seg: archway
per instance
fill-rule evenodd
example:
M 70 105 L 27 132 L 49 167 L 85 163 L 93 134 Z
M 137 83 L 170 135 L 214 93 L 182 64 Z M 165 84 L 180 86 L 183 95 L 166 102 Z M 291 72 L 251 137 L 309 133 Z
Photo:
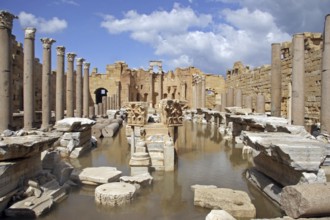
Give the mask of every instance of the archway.
M 99 88 L 97 89 L 96 89 L 94 93 L 95 95 L 95 99 L 96 103 L 94 104 L 102 103 L 102 98 L 103 96 L 107 96 L 108 90 L 104 88 Z

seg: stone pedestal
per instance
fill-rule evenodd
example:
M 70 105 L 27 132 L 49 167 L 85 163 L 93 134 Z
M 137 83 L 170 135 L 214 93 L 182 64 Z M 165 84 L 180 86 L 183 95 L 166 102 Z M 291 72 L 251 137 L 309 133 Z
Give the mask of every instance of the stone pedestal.
M 103 205 L 112 206 L 119 206 L 129 204 L 133 198 L 136 189 L 134 185 L 122 182 L 118 182 L 114 183 L 109 183 L 98 186 L 95 190 L 95 199 L 96 203 Z
M 34 106 L 34 62 L 35 56 L 34 54 L 35 48 L 34 42 L 36 29 L 34 28 L 26 28 L 25 30 L 24 49 L 24 75 L 23 79 L 24 99 L 24 130 L 28 130 L 32 129 L 34 120 L 34 115 L 35 111 Z
M 66 116 L 69 117 L 74 117 L 74 104 L 73 106 L 74 100 L 74 80 L 73 76 L 74 72 L 74 59 L 76 56 L 76 54 L 72 53 L 68 53 L 67 56 L 67 64 L 68 70 L 67 68 L 66 85 Z
M 87 118 L 90 115 L 89 110 L 90 112 L 89 99 L 90 94 L 89 89 L 89 73 L 90 63 L 88 63 L 84 62 L 84 67 L 83 86 L 83 117 Z M 93 114 L 94 116 L 94 113 Z
M 148 173 L 149 172 L 150 162 L 150 157 L 148 153 L 142 152 L 135 152 L 132 156 L 130 160 L 129 164 L 131 168 L 131 176 L 139 174 Z
M 82 100 L 82 67 L 84 59 L 82 58 L 78 58 L 76 59 L 77 63 L 76 80 L 76 117 L 82 117 L 82 109 L 83 105 Z
M 41 40 L 43 44 L 43 55 L 42 76 L 42 123 L 41 128 L 43 129 L 47 129 L 50 125 L 51 112 L 50 103 L 50 86 L 51 80 L 50 82 L 51 68 L 51 47 L 54 42 L 56 42 L 54 39 L 50 38 L 42 38 Z
M 281 85 L 282 81 L 281 70 L 281 45 L 278 43 L 273 43 L 272 46 L 272 53 L 271 74 L 271 115 L 273 116 L 280 117 L 281 115 L 281 104 L 282 96 Z
M 65 47 L 63 46 L 58 46 L 57 49 L 57 63 L 56 82 L 56 108 L 55 113 L 56 121 L 60 120 L 64 118 L 64 98 L 63 100 L 64 92 L 64 63 Z

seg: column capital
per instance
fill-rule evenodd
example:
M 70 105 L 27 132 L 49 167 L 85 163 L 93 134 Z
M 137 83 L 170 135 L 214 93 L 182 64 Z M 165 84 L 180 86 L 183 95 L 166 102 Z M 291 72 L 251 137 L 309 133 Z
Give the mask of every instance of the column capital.
M 55 39 L 49 38 L 42 38 L 40 39 L 43 44 L 43 48 L 46 49 L 50 49 L 52 44 L 57 41 L 53 40 Z
M 4 29 L 10 29 L 11 31 L 13 24 L 13 19 L 19 18 L 18 17 L 14 15 L 7 11 L 0 11 L 0 29 L 6 28 Z
M 86 62 L 84 62 L 83 65 L 84 65 L 84 69 L 89 69 L 90 67 L 90 63 Z
M 69 62 L 73 62 L 75 57 L 76 57 L 76 54 L 74 53 L 67 53 L 67 58 Z
M 57 55 L 60 56 L 64 56 L 65 52 L 65 47 L 63 46 L 58 46 L 56 47 L 57 53 Z
M 85 60 L 84 58 L 76 58 L 77 65 L 82 65 Z
M 36 28 L 32 27 L 28 27 L 26 28 L 25 29 L 25 39 L 35 39 L 35 36 Z

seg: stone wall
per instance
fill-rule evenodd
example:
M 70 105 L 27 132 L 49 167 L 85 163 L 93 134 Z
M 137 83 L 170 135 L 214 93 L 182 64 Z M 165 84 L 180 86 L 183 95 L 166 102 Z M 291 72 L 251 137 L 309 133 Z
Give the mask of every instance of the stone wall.
M 322 45 L 322 37 L 320 33 L 304 33 L 305 39 L 305 121 L 306 125 L 310 125 L 319 122 L 320 117 L 321 79 L 321 59 L 322 53 L 321 49 Z M 253 97 L 253 106 L 255 109 L 256 103 L 256 95 L 259 93 L 264 94 L 266 103 L 265 110 L 270 112 L 270 104 L 271 100 L 270 87 L 270 77 L 271 65 L 265 65 L 252 69 L 247 66 L 245 66 L 240 62 L 236 62 L 231 70 L 228 70 L 226 76 L 226 88 L 242 88 L 243 97 L 249 95 Z M 281 115 L 289 119 L 291 118 L 291 84 L 292 62 L 292 42 L 283 42 L 281 46 L 282 57 L 281 61 L 282 83 L 282 94 Z

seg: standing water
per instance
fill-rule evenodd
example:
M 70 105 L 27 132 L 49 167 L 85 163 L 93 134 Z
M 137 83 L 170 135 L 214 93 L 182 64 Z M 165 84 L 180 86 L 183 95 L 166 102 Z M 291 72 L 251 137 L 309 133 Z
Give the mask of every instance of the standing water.
M 180 128 L 177 143 L 177 165 L 175 171 L 171 172 L 156 171 L 151 173 L 154 179 L 152 186 L 141 189 L 130 205 L 122 207 L 105 207 L 96 204 L 94 200 L 94 191 L 95 187 L 85 186 L 73 190 L 67 199 L 65 200 L 49 213 L 40 218 L 44 220 L 67 219 L 90 220 L 88 219 L 102 220 L 114 219 L 118 220 L 123 219 L 142 219 L 146 220 L 150 219 L 154 220 L 161 219 L 205 219 L 206 215 L 211 211 L 208 209 L 194 206 L 193 202 L 194 196 L 190 186 L 195 184 L 208 185 L 215 185 L 222 188 L 230 188 L 236 190 L 242 190 L 248 192 L 257 210 L 257 217 L 267 218 L 280 216 L 280 211 L 257 190 L 246 181 L 244 177 L 244 170 L 252 165 L 248 159 L 243 159 L 240 149 L 234 148 L 225 143 L 218 131 L 216 126 L 193 124 L 195 123 L 187 122 Z M 113 166 L 122 171 L 122 175 L 130 175 L 128 163 L 130 158 L 129 146 L 126 139 L 125 133 L 125 129 L 121 128 L 119 133 L 116 137 L 99 140 L 97 148 L 82 158 L 69 161 L 76 167 L 82 168 L 93 166 Z

